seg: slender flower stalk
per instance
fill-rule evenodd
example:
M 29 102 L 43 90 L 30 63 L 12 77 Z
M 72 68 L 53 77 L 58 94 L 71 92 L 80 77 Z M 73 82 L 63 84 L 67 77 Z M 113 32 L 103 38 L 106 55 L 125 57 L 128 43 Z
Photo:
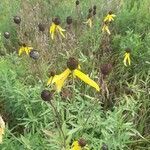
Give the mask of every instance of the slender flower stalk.
M 96 82 L 91 79 L 90 78 L 90 77 L 79 70 L 80 69 L 79 66 L 78 61 L 74 58 L 71 57 L 71 59 L 70 57 L 67 63 L 67 69 L 65 71 L 58 75 L 56 75 L 52 78 L 51 76 L 50 79 L 49 79 L 47 84 L 48 86 L 51 82 L 53 84 L 54 82 L 56 86 L 56 90 L 59 92 L 60 92 L 65 82 L 69 75 L 72 75 L 73 78 L 77 77 L 83 81 L 87 84 L 91 86 L 97 90 L 98 91 L 100 91 L 100 87 L 99 86 Z
M 23 53 L 25 52 L 28 56 L 29 54 L 33 48 L 34 47 L 29 47 L 25 45 L 27 44 L 24 44 L 20 47 L 19 52 L 19 56 Z
M 3 137 L 5 130 L 5 123 L 1 116 L 0 117 L 0 143 L 1 145 L 3 141 Z
M 63 32 L 67 30 L 61 28 L 60 23 L 61 23 L 59 18 L 55 17 L 57 18 L 54 18 L 52 23 L 50 27 L 50 31 L 51 39 L 54 40 L 54 36 L 57 34 L 60 34 L 64 39 L 65 37 L 65 36 Z
M 129 66 L 131 65 L 131 61 L 130 54 L 131 50 L 128 48 L 127 47 L 125 54 L 124 53 L 124 58 L 123 62 L 125 66 L 126 66 L 130 65 Z M 127 65 L 127 64 L 128 64 L 129 65 Z
M 63 142 L 65 149 L 66 147 L 65 135 L 62 129 L 61 120 L 61 116 L 54 105 L 53 105 L 52 101 L 53 99 L 54 91 L 44 90 L 41 92 L 41 96 L 42 100 L 46 101 L 44 102 L 49 102 L 49 103 L 53 109 L 53 110 L 55 117 L 54 116 L 55 122 L 56 124 L 59 130 L 58 129 L 60 136 L 64 137 L 63 138 Z

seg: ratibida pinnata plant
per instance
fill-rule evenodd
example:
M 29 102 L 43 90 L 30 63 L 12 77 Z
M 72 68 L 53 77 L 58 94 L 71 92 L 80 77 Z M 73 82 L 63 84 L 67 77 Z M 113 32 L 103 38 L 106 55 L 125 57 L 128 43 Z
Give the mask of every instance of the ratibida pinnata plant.
M 47 83 L 47 85 L 54 84 L 56 85 L 56 88 L 57 92 L 60 92 L 64 84 L 66 79 L 71 75 L 73 78 L 77 77 L 83 81 L 87 84 L 91 86 L 97 90 L 98 91 L 100 91 L 100 88 L 98 84 L 94 81 L 87 75 L 80 71 L 80 66 L 78 62 L 75 58 L 71 57 L 70 57 L 67 62 L 67 69 L 62 73 L 58 75 L 53 75 L 55 76 L 50 77 Z
M 123 62 L 126 67 L 129 65 L 130 67 L 131 63 L 131 59 L 130 57 L 131 49 L 130 48 L 126 48 L 124 56 L 124 58 Z
M 109 12 L 105 18 L 104 17 L 104 22 L 108 21 L 109 22 L 115 21 L 114 20 L 115 16 L 116 17 L 115 13 L 114 15 L 112 11 L 109 11 Z
M 56 17 L 52 19 L 52 23 L 50 27 L 50 31 L 51 39 L 54 40 L 55 35 L 59 35 L 60 34 L 64 39 L 65 37 L 65 36 L 63 32 L 67 30 L 64 29 L 60 26 L 61 22 L 60 18 L 58 17 Z
M 23 54 L 24 52 L 26 55 L 30 55 L 29 54 L 33 48 L 34 47 L 28 46 L 24 43 L 25 44 L 21 44 L 23 45 L 19 48 L 19 53 L 18 54 L 19 56 Z
M 109 36 L 111 33 L 109 29 L 109 25 L 113 20 L 114 22 L 114 17 L 116 17 L 115 13 L 114 15 L 112 11 L 109 11 L 109 12 L 105 18 L 104 17 L 102 31 L 103 33 L 107 33 Z
M 90 150 L 88 146 L 86 141 L 84 141 L 86 140 L 82 138 L 78 140 L 73 142 L 71 146 L 71 149 L 69 150 Z
M 89 13 L 87 19 L 87 21 L 83 23 L 87 24 L 91 29 L 92 27 L 92 15 L 93 14 Z
M 106 21 L 104 22 L 103 23 L 102 32 L 105 33 L 107 33 L 109 36 L 111 33 L 109 29 L 109 25 L 107 21 Z
M 0 116 L 0 144 L 2 144 L 3 140 L 3 136 L 5 132 L 5 123 L 1 115 Z
M 87 21 L 83 23 L 87 24 L 91 29 L 93 25 L 93 18 L 96 14 L 96 6 L 94 4 L 93 8 L 90 8 L 88 12 Z
M 42 100 L 50 104 L 53 110 L 53 112 L 56 117 L 55 118 L 55 122 L 57 126 L 60 138 L 61 136 L 63 140 L 63 147 L 66 148 L 66 140 L 64 132 L 62 129 L 61 118 L 61 116 L 57 110 L 57 109 L 52 102 L 54 94 L 54 93 L 53 89 L 52 91 L 50 91 L 46 89 L 45 89 L 41 92 L 41 96 Z

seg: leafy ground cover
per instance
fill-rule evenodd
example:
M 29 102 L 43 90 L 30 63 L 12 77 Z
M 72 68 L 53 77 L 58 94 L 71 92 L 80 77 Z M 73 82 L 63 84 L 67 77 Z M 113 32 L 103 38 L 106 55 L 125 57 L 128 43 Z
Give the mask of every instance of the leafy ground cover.
M 2 117 L 0 120 L 0 138 L 2 138 L 0 149 L 5 150 L 18 150 L 22 149 L 37 150 L 128 150 L 150 150 L 150 145 L 150 88 L 150 21 L 149 17 L 150 11 L 150 5 L 149 0 L 82 0 L 78 1 L 72 0 L 57 0 L 53 1 L 47 0 L 30 0 L 26 1 L 18 0 L 5 0 L 0 3 L 0 62 L 0 113 Z M 67 75 L 63 73 L 68 67 L 70 71 Z M 106 15 L 114 15 L 112 20 Z M 81 70 L 85 75 L 78 73 L 74 73 Z M 70 57 L 74 59 L 68 64 Z M 3 120 L 5 123 L 5 128 L 3 125 Z

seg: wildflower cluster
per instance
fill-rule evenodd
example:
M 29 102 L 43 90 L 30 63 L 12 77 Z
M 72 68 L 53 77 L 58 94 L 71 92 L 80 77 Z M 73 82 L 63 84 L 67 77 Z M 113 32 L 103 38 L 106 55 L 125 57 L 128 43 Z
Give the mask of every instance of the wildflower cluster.
M 53 108 L 56 115 L 59 119 L 59 115 L 55 107 L 51 101 L 53 99 L 53 95 L 56 90 L 59 94 L 61 92 L 66 83 L 68 78 L 72 78 L 72 81 L 77 78 L 81 80 L 88 85 L 92 87 L 99 93 L 102 88 L 102 93 L 107 94 L 107 97 L 109 97 L 109 93 L 107 85 L 105 81 L 106 77 L 107 76 L 108 76 L 112 69 L 112 64 L 110 63 L 104 64 L 100 67 L 101 75 L 100 83 L 97 83 L 86 74 L 81 71 L 80 63 L 77 59 L 73 57 L 69 57 L 66 64 L 66 68 L 61 73 L 57 74 L 53 71 L 50 73 L 50 77 L 47 82 L 47 87 L 54 85 L 55 89 L 51 91 L 46 89 L 41 92 L 41 98 L 45 101 L 50 103 Z M 54 17 L 51 24 L 49 28 L 49 33 L 52 41 L 53 41 L 58 38 L 66 38 L 65 34 L 67 31 L 67 29 L 63 29 L 61 25 L 61 21 L 60 17 Z M 37 61 L 40 56 L 40 53 L 34 47 L 30 46 L 30 44 L 26 42 L 21 42 L 21 43 L 20 47 L 18 51 L 18 55 L 20 56 L 24 53 L 28 56 Z M 111 10 L 103 20 L 102 33 L 106 33 L 105 35 L 109 36 L 111 34 L 110 29 L 109 30 L 110 25 L 116 16 Z M 93 26 L 93 22 L 94 18 L 97 13 L 97 8 L 95 4 L 93 7 L 88 10 L 87 20 L 84 23 L 88 25 L 88 27 L 92 28 Z M 79 139 L 81 140 L 75 141 L 73 142 L 70 150 L 82 150 L 86 149 L 88 150 L 88 147 L 86 143 L 83 139 Z M 125 51 L 124 59 L 123 62 L 125 66 L 131 65 L 131 60 L 130 56 L 131 51 L 128 47 Z M 0 115 L 0 144 L 2 143 L 2 139 L 5 129 L 5 123 Z M 47 26 L 43 23 L 38 23 L 37 28 L 38 26 L 39 33 L 43 34 Z M 22 20 L 20 16 L 14 16 L 13 20 L 16 25 L 20 27 Z M 72 16 L 67 16 L 66 21 L 66 22 L 69 27 L 72 23 L 73 25 L 73 20 Z M 11 35 L 9 32 L 4 32 L 4 35 L 5 39 L 9 39 Z M 76 1 L 76 6 L 78 7 L 80 3 L 79 0 Z M 62 129 L 61 128 L 60 121 L 58 124 L 58 128 Z M 61 133 L 63 136 L 63 132 L 61 129 Z
M 63 32 L 65 31 L 65 30 L 61 28 L 60 23 L 61 25 L 61 21 L 59 17 L 55 17 L 57 18 L 53 18 L 52 23 L 52 25 L 50 27 L 50 32 L 52 40 L 54 40 L 55 33 L 56 34 L 58 35 L 59 34 L 63 37 L 65 38 L 65 36 Z
M 105 32 L 110 35 L 111 33 L 109 29 L 109 26 L 112 21 L 114 21 L 114 17 L 116 17 L 116 14 L 115 16 L 111 10 L 104 19 L 103 24 L 102 30 L 105 34 Z
M 67 78 L 67 77 L 71 75 L 73 78 L 77 77 L 89 85 L 93 87 L 98 91 L 100 91 L 100 89 L 99 85 L 88 76 L 84 74 L 84 73 L 80 71 L 80 67 L 78 61 L 74 58 L 72 57 L 71 56 L 67 62 L 67 69 L 62 73 L 58 75 L 56 75 L 52 74 L 52 75 L 48 81 L 47 85 L 49 85 L 54 83 L 56 87 L 56 89 L 59 93 L 60 92 L 63 86 L 65 81 Z
M 91 28 L 93 24 L 93 18 L 96 14 L 96 8 L 97 8 L 95 4 L 92 9 L 91 7 L 89 10 L 89 12 L 87 17 L 87 21 L 84 23 L 86 24 Z

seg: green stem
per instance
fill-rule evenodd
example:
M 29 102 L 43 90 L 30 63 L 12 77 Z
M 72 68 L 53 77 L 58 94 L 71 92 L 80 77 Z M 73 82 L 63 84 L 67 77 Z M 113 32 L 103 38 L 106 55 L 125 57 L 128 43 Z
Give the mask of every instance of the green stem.
M 52 102 L 50 101 L 50 105 L 51 105 L 54 111 L 56 118 L 55 119 L 57 120 L 55 121 L 59 130 L 60 130 L 60 135 L 62 135 L 63 138 L 63 144 L 65 149 L 66 147 L 65 135 L 62 129 L 62 127 L 61 127 L 61 118 L 60 118 L 60 115 L 55 107 Z M 57 118 L 57 119 L 56 118 Z

